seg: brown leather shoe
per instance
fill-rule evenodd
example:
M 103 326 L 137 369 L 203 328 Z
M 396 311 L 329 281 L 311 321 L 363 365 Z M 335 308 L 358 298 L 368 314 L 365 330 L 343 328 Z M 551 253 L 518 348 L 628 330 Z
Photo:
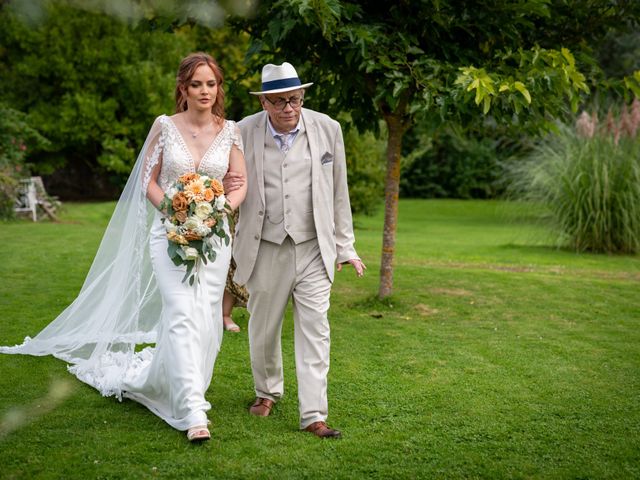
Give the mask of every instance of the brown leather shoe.
M 341 438 L 341 432 L 337 430 L 330 428 L 325 422 L 321 421 L 317 421 L 308 426 L 304 430 L 313 434 L 321 438 Z
M 249 413 L 256 416 L 261 416 L 265 417 L 269 416 L 274 403 L 272 400 L 260 397 L 257 397 L 253 405 L 249 409 Z

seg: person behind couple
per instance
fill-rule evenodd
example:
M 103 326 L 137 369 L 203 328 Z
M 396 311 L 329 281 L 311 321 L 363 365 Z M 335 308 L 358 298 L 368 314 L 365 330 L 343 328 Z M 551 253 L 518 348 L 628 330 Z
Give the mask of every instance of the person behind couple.
M 224 330 L 227 331 L 237 333 L 241 331 L 240 326 L 235 323 L 232 316 L 234 307 L 245 307 L 248 300 L 248 293 L 245 287 L 234 282 L 233 278 L 236 266 L 233 257 L 230 263 L 223 299 L 223 320 Z M 238 209 L 233 214 L 233 219 L 234 225 L 238 220 Z
M 197 265 L 197 282 L 184 282 L 185 265 L 176 266 L 168 255 L 167 230 L 162 220 L 166 213 L 160 210 L 162 200 L 175 181 L 184 174 L 198 173 L 220 180 L 229 171 L 245 174 L 242 142 L 236 123 L 224 119 L 223 74 L 213 58 L 205 53 L 194 53 L 184 58 L 179 67 L 175 89 L 176 113 L 171 116 L 162 115 L 155 120 L 106 231 L 102 242 L 79 296 L 59 317 L 34 338 L 17 347 L 3 348 L 4 353 L 52 354 L 73 364 L 70 370 L 82 380 L 99 389 L 102 394 L 132 399 L 144 405 L 174 428 L 186 432 L 190 441 L 209 439 L 207 412 L 211 407 L 205 398 L 222 338 L 222 299 L 232 248 L 221 239 L 211 240 L 217 255 L 215 261 Z M 244 199 L 246 188 L 242 187 L 226 195 L 227 201 L 234 210 Z M 155 342 L 155 346 L 135 353 L 135 344 Z
M 251 363 L 257 399 L 249 410 L 254 415 L 267 416 L 284 392 L 284 386 L 280 336 L 285 309 L 290 298 L 293 304 L 295 353 L 301 428 L 320 437 L 339 437 L 341 433 L 327 425 L 328 408 L 327 385 L 330 340 L 328 314 L 330 292 L 336 262 L 338 271 L 345 262 L 353 265 L 358 276 L 362 276 L 366 268 L 354 249 L 354 238 L 347 182 L 345 152 L 340 124 L 326 115 L 302 107 L 305 91 L 312 83 L 302 84 L 294 67 L 286 62 L 280 65 L 267 64 L 262 70 L 262 90 L 250 93 L 259 97 L 263 110 L 238 122 L 245 146 L 247 198 L 240 208 L 239 219 L 236 229 L 233 256 L 237 265 L 234 281 L 247 286 L 249 319 L 248 329 Z M 227 178 L 228 185 L 241 184 L 243 180 L 230 173 Z

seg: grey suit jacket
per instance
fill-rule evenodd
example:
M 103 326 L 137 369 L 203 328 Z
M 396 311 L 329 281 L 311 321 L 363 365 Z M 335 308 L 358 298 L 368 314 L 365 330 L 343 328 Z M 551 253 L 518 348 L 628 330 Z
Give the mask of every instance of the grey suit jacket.
M 333 281 L 335 264 L 345 262 L 350 259 L 359 258 L 354 248 L 354 238 L 347 180 L 345 152 L 341 127 L 339 123 L 324 114 L 303 108 L 301 114 L 305 126 L 311 154 L 312 194 L 313 216 L 323 262 L 330 280 Z M 235 283 L 245 284 L 251 276 L 256 261 L 264 219 L 265 205 L 263 162 L 264 147 L 267 130 L 267 113 L 262 111 L 242 119 L 238 124 L 243 138 L 247 174 L 248 190 L 246 198 L 240 207 L 239 221 L 236 227 L 233 254 L 237 266 L 234 278 Z

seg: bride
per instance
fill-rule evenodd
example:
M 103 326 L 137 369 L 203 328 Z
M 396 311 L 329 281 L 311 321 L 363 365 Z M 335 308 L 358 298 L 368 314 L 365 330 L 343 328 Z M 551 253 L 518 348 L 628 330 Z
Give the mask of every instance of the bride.
M 23 344 L 12 347 L 0 347 L 0 352 L 36 355 L 53 355 L 70 363 L 69 370 L 81 380 L 98 389 L 103 395 L 130 398 L 144 405 L 174 428 L 187 432 L 188 440 L 195 441 L 210 439 L 206 412 L 212 407 L 205 398 L 222 338 L 222 299 L 232 250 L 222 239 L 212 240 L 217 255 L 215 261 L 196 265 L 197 282 L 183 282 L 186 266 L 176 266 L 169 256 L 167 234 L 159 208 L 165 193 L 182 174 L 198 172 L 221 181 L 228 170 L 246 175 L 241 137 L 235 123 L 224 119 L 223 74 L 213 58 L 206 53 L 193 53 L 181 62 L 178 72 L 175 93 L 177 113 L 171 116 L 162 115 L 155 120 L 109 223 L 93 263 L 78 297 L 50 324 L 33 338 L 26 337 Z M 234 211 L 244 199 L 247 190 L 245 185 L 227 195 L 227 201 Z M 144 343 L 156 343 L 141 350 L 135 346 Z

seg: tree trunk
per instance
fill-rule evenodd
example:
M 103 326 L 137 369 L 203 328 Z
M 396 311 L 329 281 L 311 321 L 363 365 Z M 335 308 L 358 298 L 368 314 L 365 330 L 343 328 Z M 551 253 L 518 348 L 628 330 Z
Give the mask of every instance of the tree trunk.
M 387 155 L 387 168 L 385 184 L 385 212 L 380 277 L 379 298 L 384 298 L 391 295 L 393 286 L 393 261 L 395 249 L 396 230 L 397 226 L 401 156 L 402 139 L 406 128 L 400 116 L 390 114 L 385 116 L 388 132 Z

